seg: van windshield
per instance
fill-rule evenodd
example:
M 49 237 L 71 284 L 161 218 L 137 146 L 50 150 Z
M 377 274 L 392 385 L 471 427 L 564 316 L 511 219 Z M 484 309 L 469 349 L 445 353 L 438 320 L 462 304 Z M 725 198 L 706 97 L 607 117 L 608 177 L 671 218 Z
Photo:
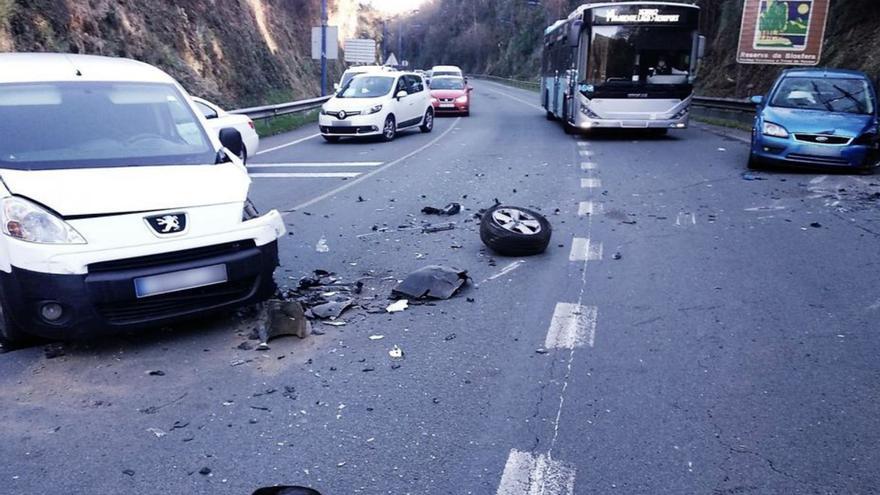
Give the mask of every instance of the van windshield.
M 862 114 L 872 115 L 875 110 L 875 105 L 869 82 L 862 79 L 789 77 L 781 82 L 770 103 L 771 106 L 845 113 Z
M 59 83 L 0 84 L 0 168 L 34 170 L 113 167 L 215 164 L 216 153 L 203 129 L 184 96 L 171 84 L 67 82 Z

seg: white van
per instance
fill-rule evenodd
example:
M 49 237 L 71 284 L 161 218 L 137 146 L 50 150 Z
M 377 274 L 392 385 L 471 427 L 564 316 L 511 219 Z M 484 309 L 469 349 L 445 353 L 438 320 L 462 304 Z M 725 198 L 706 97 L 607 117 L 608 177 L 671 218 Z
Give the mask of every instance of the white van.
M 157 324 L 263 300 L 274 292 L 273 272 L 278 263 L 277 240 L 286 230 L 277 210 L 259 217 L 248 198 L 250 180 L 238 156 L 243 142 L 235 129 L 224 129 L 219 136 L 206 132 L 206 122 L 181 86 L 168 75 L 152 66 L 126 59 L 60 54 L 0 54 L 0 283 L 0 338 L 9 345 L 29 334 L 52 338 L 69 339 Z

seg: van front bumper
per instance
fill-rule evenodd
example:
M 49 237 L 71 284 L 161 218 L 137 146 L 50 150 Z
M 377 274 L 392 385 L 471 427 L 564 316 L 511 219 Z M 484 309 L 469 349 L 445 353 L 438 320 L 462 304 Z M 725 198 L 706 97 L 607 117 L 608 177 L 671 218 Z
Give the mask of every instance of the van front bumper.
M 124 330 L 156 326 L 208 313 L 258 302 L 270 298 L 276 289 L 272 273 L 278 264 L 277 240 L 258 247 L 251 239 L 180 251 L 90 264 L 88 274 L 54 274 L 37 272 L 13 266 L 9 273 L 0 272 L 0 285 L 6 300 L 7 313 L 12 322 L 25 333 L 54 339 L 71 340 L 118 332 Z M 134 279 L 216 265 L 226 266 L 227 282 L 203 287 L 147 297 L 137 297 Z M 43 316 L 47 303 L 61 306 L 61 316 L 52 322 Z

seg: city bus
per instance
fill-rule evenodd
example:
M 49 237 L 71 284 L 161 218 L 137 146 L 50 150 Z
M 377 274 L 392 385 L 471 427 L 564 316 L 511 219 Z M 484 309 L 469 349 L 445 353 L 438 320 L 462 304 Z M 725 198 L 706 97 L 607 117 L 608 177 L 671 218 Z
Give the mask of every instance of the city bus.
M 664 2 L 585 3 L 566 18 L 558 21 L 545 30 L 541 82 L 542 105 L 549 119 L 561 121 L 567 133 L 599 128 L 632 128 L 653 129 L 663 134 L 669 129 L 680 129 L 688 127 L 689 111 L 698 65 L 705 48 L 705 38 L 699 35 L 699 7 L 691 4 Z

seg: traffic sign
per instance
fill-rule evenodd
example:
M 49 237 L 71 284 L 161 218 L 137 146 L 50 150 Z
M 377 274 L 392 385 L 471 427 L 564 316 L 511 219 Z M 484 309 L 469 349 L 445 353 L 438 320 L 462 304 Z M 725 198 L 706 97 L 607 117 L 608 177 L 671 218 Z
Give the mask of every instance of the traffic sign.
M 737 58 L 738 63 L 750 64 L 793 65 L 818 65 L 820 61 L 830 0 L 745 0 Z
M 376 40 L 368 39 L 346 39 L 344 46 L 344 58 L 346 62 L 353 63 L 373 64 L 376 62 L 377 50 Z
M 330 60 L 334 60 L 338 59 L 338 26 L 326 26 L 326 58 Z M 311 40 L 312 58 L 316 60 L 321 60 L 321 50 L 322 40 L 321 27 L 312 27 Z

